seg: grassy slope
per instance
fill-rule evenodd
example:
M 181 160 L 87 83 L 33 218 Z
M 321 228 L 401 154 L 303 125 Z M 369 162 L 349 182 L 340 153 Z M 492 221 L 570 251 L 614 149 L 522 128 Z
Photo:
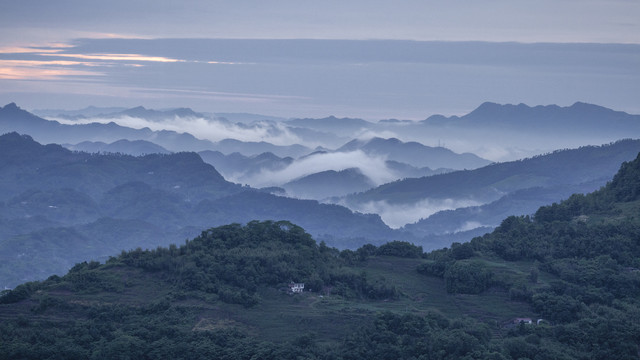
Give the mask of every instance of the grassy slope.
M 233 328 L 262 339 L 275 342 L 283 342 L 305 333 L 311 333 L 319 343 L 329 343 L 339 341 L 362 324 L 371 321 L 375 313 L 387 311 L 423 315 L 429 312 L 438 312 L 450 318 L 469 316 L 489 325 L 499 335 L 501 331 L 495 326 L 514 317 L 535 317 L 529 305 L 523 302 L 509 300 L 509 295 L 505 291 L 495 288 L 478 295 L 456 295 L 446 293 L 443 279 L 422 275 L 416 272 L 416 267 L 426 260 L 385 256 L 375 256 L 352 269 L 357 272 L 365 272 L 370 277 L 381 276 L 396 286 L 401 294 L 398 299 L 371 300 L 365 299 L 349 299 L 336 295 L 321 295 L 315 292 L 291 295 L 272 287 L 262 287 L 257 291 L 261 299 L 259 304 L 251 308 L 200 298 L 176 296 L 171 286 L 163 280 L 161 274 L 126 267 L 104 265 L 96 270 L 117 278 L 115 291 L 83 292 L 74 290 L 64 282 L 39 291 L 30 298 L 16 304 L 0 305 L 0 319 L 23 317 L 36 321 L 66 322 L 71 318 L 85 318 L 92 307 L 112 306 L 140 308 L 169 298 L 173 306 L 188 309 L 188 315 L 180 326 L 185 330 L 213 330 L 221 327 Z M 520 263 L 513 267 L 507 264 L 487 259 L 487 263 L 499 274 L 523 277 L 529 272 L 530 263 Z M 56 306 L 34 313 L 34 309 L 46 298 L 64 306 Z

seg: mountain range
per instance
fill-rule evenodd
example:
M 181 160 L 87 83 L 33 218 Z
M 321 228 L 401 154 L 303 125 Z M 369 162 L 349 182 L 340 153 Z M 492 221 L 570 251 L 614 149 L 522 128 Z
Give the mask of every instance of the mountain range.
M 466 194 L 483 193 L 486 186 L 496 188 L 496 184 L 510 185 L 499 190 L 511 193 L 496 202 L 477 209 L 469 208 L 438 214 L 400 230 L 391 230 L 378 215 L 355 213 L 341 206 L 277 196 L 228 182 L 211 166 L 207 164 L 195 153 L 155 154 L 140 157 L 112 154 L 93 154 L 70 151 L 58 145 L 41 145 L 27 136 L 10 133 L 0 137 L 1 162 L 0 175 L 0 221 L 3 225 L 0 244 L 3 260 L 0 270 L 5 283 L 10 286 L 25 280 L 38 278 L 47 273 L 61 273 L 82 258 L 102 259 L 122 249 L 151 248 L 194 235 L 203 227 L 232 223 L 245 223 L 252 220 L 275 220 L 286 219 L 301 224 L 318 239 L 341 248 L 354 248 L 366 243 L 379 244 L 389 239 L 408 240 L 432 249 L 452 240 L 438 236 L 479 226 L 495 226 L 495 219 L 506 212 L 527 209 L 542 201 L 556 201 L 576 189 L 584 192 L 602 185 L 612 176 L 608 173 L 615 163 L 640 150 L 638 141 L 628 140 L 605 146 L 563 151 L 518 162 L 492 165 L 479 169 L 415 179 L 433 184 L 430 189 L 446 195 L 454 188 L 477 180 L 475 188 L 469 187 Z M 358 177 L 357 171 L 340 174 L 327 173 L 325 179 L 305 179 L 311 182 L 335 181 L 335 176 Z M 384 187 L 372 193 L 393 194 Z
M 500 359 L 636 359 L 638 355 L 640 259 L 640 156 L 623 164 L 610 182 L 600 190 L 586 195 L 576 194 L 564 201 L 537 209 L 532 216 L 507 216 L 492 233 L 425 254 L 422 248 L 400 240 L 341 251 L 317 242 L 300 227 L 288 221 L 259 221 L 209 228 L 183 244 L 153 249 L 124 251 L 103 263 L 88 260 L 77 264 L 62 276 L 53 275 L 40 282 L 30 282 L 0 293 L 0 333 L 3 348 L 0 358 L 115 358 L 119 357 L 154 358 L 376 359 L 459 358 Z
M 304 157 L 324 152 L 341 153 L 352 153 L 359 150 L 369 157 L 383 159 L 374 165 L 382 169 L 370 169 L 369 173 L 386 171 L 389 175 L 382 181 L 388 181 L 412 176 L 443 172 L 443 164 L 449 169 L 475 168 L 490 162 L 471 154 L 457 154 L 445 148 L 433 148 L 416 143 L 405 143 L 397 139 L 374 138 L 367 140 L 352 141 L 334 151 L 327 149 L 313 150 L 301 144 L 275 145 L 265 141 L 245 141 L 229 138 L 214 142 L 185 133 L 166 130 L 152 130 L 147 127 L 137 129 L 119 125 L 113 122 L 124 117 L 128 119 L 134 118 L 146 121 L 149 126 L 178 119 L 203 121 L 213 128 L 229 126 L 228 122 L 212 119 L 188 109 L 179 109 L 159 111 L 138 107 L 109 114 L 94 115 L 100 122 L 76 122 L 64 123 L 42 119 L 21 109 L 14 104 L 10 104 L 0 109 L 0 131 L 25 133 L 44 143 L 61 143 L 70 149 L 92 152 L 116 152 L 133 155 L 182 151 L 217 152 L 226 156 L 204 155 L 205 160 L 217 167 L 224 176 L 231 180 L 259 187 L 264 186 L 261 171 L 286 170 L 282 165 Z M 233 123 L 234 131 L 254 132 L 262 129 L 271 134 L 281 134 L 286 133 L 301 134 L 318 139 L 318 133 L 312 128 L 291 128 L 284 130 L 270 120 L 248 125 Z M 299 165 L 290 177 L 276 183 L 269 183 L 265 186 L 281 186 L 302 177 L 329 170 L 338 171 L 360 166 L 361 161 L 351 156 L 350 163 L 331 161 L 330 166 L 338 164 L 339 168 L 321 168 Z M 65 118 L 88 119 L 82 114 L 72 114 Z M 367 182 L 379 186 L 381 180 L 373 179 L 370 174 Z M 256 158 L 256 161 L 239 161 L 241 157 Z M 298 193 L 311 194 L 310 188 Z M 337 196 L 345 194 L 341 192 L 326 195 Z M 363 190 L 360 183 L 353 187 Z M 394 161 L 393 165 L 383 160 Z M 311 122 L 309 118 L 302 123 Z M 96 109 L 89 109 L 92 114 Z
M 394 217 L 399 210 L 414 214 L 417 208 L 428 207 L 431 203 L 435 208 L 457 203 L 470 205 L 445 208 L 430 221 L 429 218 L 435 211 L 421 219 L 404 222 L 408 224 L 420 220 L 417 224 L 406 226 L 417 234 L 444 234 L 481 226 L 495 227 L 506 214 L 527 214 L 546 203 L 561 200 L 574 193 L 583 193 L 595 190 L 609 181 L 620 164 L 633 158 L 640 150 L 640 140 L 622 140 L 601 146 L 588 146 L 575 149 L 560 150 L 547 154 L 511 162 L 497 163 L 473 170 L 458 171 L 426 177 L 398 180 L 361 193 L 348 195 L 337 202 L 354 210 L 371 209 L 373 205 L 381 209 L 388 208 L 395 212 Z
M 556 105 L 538 106 L 531 107 L 524 104 L 513 105 L 509 104 L 503 105 L 489 102 L 485 102 L 467 115 L 446 117 L 441 115 L 434 115 L 420 122 L 427 125 L 458 127 L 509 128 L 520 130 L 543 131 L 549 128 L 554 128 L 562 132 L 567 130 L 578 133 L 591 133 L 596 129 L 622 138 L 631 133 L 638 133 L 640 129 L 640 117 L 619 111 L 615 111 L 601 106 L 581 102 L 577 102 L 567 108 Z
M 423 145 L 417 142 L 403 142 L 396 138 L 382 139 L 384 138 L 375 137 L 367 140 L 356 139 L 349 142 L 336 150 L 338 152 L 347 152 L 359 150 L 373 156 L 385 156 L 387 160 L 401 162 L 417 167 L 428 167 L 432 169 L 446 168 L 447 169 L 473 169 L 488 165 L 492 162 L 470 153 L 457 154 L 450 150 L 442 147 L 431 147 Z
M 593 141 L 627 131 L 627 137 L 635 135 L 639 117 L 579 102 L 569 107 L 484 104 L 469 114 L 459 117 L 431 117 L 423 122 L 397 121 L 372 122 L 356 119 L 283 119 L 240 116 L 235 122 L 186 109 L 152 110 L 140 107 L 129 109 L 91 109 L 66 114 L 64 123 L 40 118 L 12 104 L 0 108 L 0 131 L 17 131 L 32 135 L 37 141 L 62 143 L 74 153 L 55 145 L 41 145 L 18 136 L 25 142 L 4 138 L 7 159 L 2 180 L 2 237 L 36 250 L 47 233 L 63 243 L 65 236 L 92 244 L 77 258 L 103 258 L 112 252 L 136 246 L 151 247 L 197 234 L 198 229 L 233 222 L 288 219 L 304 226 L 314 237 L 338 248 L 355 248 L 367 242 L 377 244 L 390 239 L 414 241 L 429 250 L 491 231 L 507 214 L 530 214 L 539 206 L 600 188 L 612 177 L 618 165 L 638 153 L 638 140 L 623 140 L 600 146 L 584 146 L 569 150 L 559 150 L 516 161 L 493 163 L 476 155 L 408 140 L 429 133 L 432 138 L 456 130 L 464 143 L 466 135 L 487 136 L 499 143 L 503 138 L 498 129 L 523 129 L 532 142 L 553 144 L 556 138 L 565 137 L 565 143 Z M 124 116 L 146 121 L 150 126 L 193 116 L 223 131 L 264 131 L 265 139 L 294 134 L 337 140 L 353 133 L 369 134 L 334 147 L 311 147 L 296 143 L 275 145 L 267 141 L 245 141 L 229 138 L 213 141 L 184 132 L 125 127 L 114 122 Z M 117 223 L 140 236 L 113 235 Z M 72 265 L 71 259 L 58 267 L 58 273 Z M 345 133 L 330 124 L 343 122 Z M 614 130 L 595 131 L 605 123 Z M 99 116 L 108 119 L 106 123 L 91 122 Z M 99 237 L 89 233 L 96 229 L 103 230 Z M 22 267 L 29 271 L 36 258 Z M 567 123 L 550 131 L 554 123 Z M 581 123 L 581 131 L 571 131 Z M 138 158 L 123 154 L 144 155 Z M 184 150 L 200 153 L 180 153 Z
M 96 122 L 72 124 L 64 124 L 54 120 L 45 120 L 26 111 L 12 103 L 0 108 L 0 132 L 17 132 L 31 135 L 35 139 L 43 143 L 54 143 L 75 144 L 87 141 L 97 141 L 109 143 L 124 139 L 129 140 L 143 140 L 152 142 L 172 152 L 183 151 L 198 151 L 223 149 L 225 153 L 235 152 L 244 142 L 232 139 L 228 139 L 221 144 L 198 138 L 189 133 L 166 130 L 160 130 L 154 131 L 147 127 L 137 129 L 119 125 L 112 121 L 105 123 Z M 291 154 L 298 156 L 311 151 L 302 145 L 288 146 L 280 146 L 262 142 L 246 142 L 246 153 L 253 154 L 270 151 L 283 156 L 287 156 Z M 162 112 L 140 108 L 133 108 L 116 113 L 104 115 L 111 119 L 115 119 L 123 115 L 129 116 L 136 115 L 152 115 L 145 119 L 151 122 L 160 119 L 173 119 L 180 114 L 196 114 L 191 109 L 181 109 Z
M 151 154 L 167 154 L 171 152 L 164 148 L 151 142 L 142 140 L 132 140 L 123 139 L 108 144 L 103 142 L 97 142 L 85 141 L 74 145 L 72 144 L 61 144 L 65 147 L 71 150 L 92 153 L 103 153 L 124 154 L 136 156 Z
M 337 245 L 352 246 L 367 239 L 376 242 L 401 234 L 390 229 L 375 215 L 356 214 L 343 207 L 276 196 L 226 181 L 212 166 L 207 164 L 195 153 L 153 154 L 140 157 L 112 154 L 93 154 L 70 151 L 58 145 L 41 145 L 28 136 L 11 133 L 0 136 L 0 209 L 2 262 L 0 266 L 0 276 L 6 287 L 48 273 L 61 273 L 83 258 L 102 259 L 123 249 L 151 248 L 194 235 L 202 228 L 235 222 L 244 223 L 252 220 L 291 219 L 303 224 L 318 238 Z

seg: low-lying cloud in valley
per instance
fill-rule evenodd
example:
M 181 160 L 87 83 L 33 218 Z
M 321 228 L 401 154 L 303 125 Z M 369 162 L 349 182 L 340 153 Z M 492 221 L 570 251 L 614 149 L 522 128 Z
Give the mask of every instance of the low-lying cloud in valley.
M 397 175 L 385 165 L 386 158 L 381 156 L 371 156 L 366 154 L 360 150 L 350 152 L 342 152 L 330 153 L 320 152 L 298 159 L 284 169 L 276 171 L 268 170 L 264 170 L 257 174 L 247 178 L 235 179 L 255 187 L 278 186 L 307 175 L 330 170 L 338 171 L 351 168 L 359 168 L 362 173 L 373 181 L 377 186 L 397 179 Z
M 386 201 L 373 201 L 355 205 L 343 204 L 352 210 L 364 213 L 374 213 L 379 214 L 383 221 L 391 228 L 399 228 L 407 224 L 414 223 L 420 220 L 428 217 L 440 211 L 482 205 L 482 203 L 467 199 L 424 199 L 412 204 L 391 204 Z
M 123 126 L 137 129 L 148 128 L 155 131 L 164 130 L 175 131 L 179 133 L 187 132 L 199 138 L 215 142 L 226 139 L 234 139 L 246 142 L 258 142 L 263 141 L 278 145 L 287 145 L 298 144 L 304 142 L 297 135 L 293 133 L 284 125 L 276 122 L 268 121 L 255 122 L 249 125 L 199 117 L 181 117 L 177 116 L 154 121 L 142 118 L 122 115 L 118 117 L 97 117 L 75 120 L 49 118 L 64 124 L 113 123 Z

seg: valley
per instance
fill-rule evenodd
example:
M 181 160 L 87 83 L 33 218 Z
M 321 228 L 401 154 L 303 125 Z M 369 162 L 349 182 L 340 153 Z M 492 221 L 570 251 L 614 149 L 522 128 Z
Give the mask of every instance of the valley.
M 448 359 L 470 356 L 514 360 L 526 356 L 577 359 L 596 352 L 604 357 L 633 358 L 636 329 L 638 284 L 638 175 L 640 141 L 631 139 L 559 150 L 513 161 L 493 162 L 474 155 L 392 138 L 355 139 L 335 148 L 233 141 L 212 142 L 186 133 L 129 128 L 114 124 L 62 124 L 39 118 L 10 104 L 0 110 L 0 125 L 15 130 L 0 136 L 0 258 L 0 275 L 5 289 L 0 296 L 2 358 L 39 358 L 55 350 L 66 357 L 108 357 L 125 349 L 133 357 L 156 357 L 161 353 L 175 358 L 212 356 L 276 358 L 410 358 L 419 354 Z M 26 126 L 41 136 L 58 134 L 60 144 L 41 144 L 29 135 L 16 132 Z M 85 126 L 102 128 L 103 135 L 72 144 L 63 140 L 81 135 Z M 160 123 L 167 113 L 137 108 L 126 113 Z M 304 292 L 292 294 L 286 290 L 292 281 L 305 285 Z M 606 321 L 615 341 L 597 330 Z M 131 135 L 110 143 L 107 137 Z M 230 150 L 220 151 L 221 144 L 231 144 Z M 259 187 L 228 179 L 244 179 Z M 118 129 L 109 136 L 106 128 Z
M 342 251 L 317 242 L 301 228 L 289 222 L 251 222 L 208 229 L 179 247 L 124 251 L 104 262 L 83 262 L 75 265 L 67 275 L 49 277 L 46 281 L 26 283 L 0 295 L 0 338 L 5 345 L 2 357 L 35 357 L 55 351 L 66 356 L 108 356 L 124 346 L 135 356 L 156 356 L 158 351 L 180 358 L 184 356 L 175 349 L 189 350 L 189 357 L 253 355 L 268 358 L 322 357 L 327 358 L 409 357 L 419 353 L 450 359 L 466 356 L 518 359 L 524 354 L 554 358 L 580 359 L 595 352 L 604 358 L 631 359 L 637 357 L 637 301 L 640 284 L 638 268 L 640 224 L 638 195 L 640 155 L 633 162 L 625 162 L 610 183 L 598 191 L 538 209 L 533 217 L 507 217 L 495 231 L 462 244 L 426 253 L 420 247 L 400 241 Z M 288 282 L 304 282 L 305 290 L 299 294 L 287 293 Z M 601 324 L 608 324 L 604 333 Z

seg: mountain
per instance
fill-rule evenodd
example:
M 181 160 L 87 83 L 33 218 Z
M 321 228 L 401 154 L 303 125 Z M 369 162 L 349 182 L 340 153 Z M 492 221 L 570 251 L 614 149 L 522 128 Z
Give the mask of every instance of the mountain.
M 588 146 L 576 149 L 559 151 L 513 162 L 498 163 L 474 170 L 460 171 L 420 178 L 395 181 L 361 193 L 349 195 L 341 199 L 331 199 L 332 202 L 346 206 L 355 211 L 373 212 L 379 214 L 386 223 L 396 228 L 401 228 L 422 239 L 418 242 L 426 249 L 447 245 L 447 241 L 462 241 L 481 234 L 496 226 L 506 214 L 527 215 L 545 203 L 559 201 L 574 193 L 584 193 L 595 190 L 610 180 L 619 164 L 634 157 L 640 149 L 640 140 L 622 140 L 611 144 L 600 146 Z M 462 232 L 477 229 L 464 236 Z
M 148 128 L 136 129 L 125 127 L 112 122 L 106 124 L 98 123 L 68 125 L 38 117 L 18 107 L 14 102 L 0 108 L 0 133 L 15 132 L 28 134 L 38 141 L 44 143 L 54 143 L 75 144 L 87 141 L 110 143 L 125 139 L 130 141 L 141 140 L 151 142 L 160 146 L 171 152 L 212 150 L 227 153 L 240 152 L 247 156 L 260 154 L 264 152 L 272 152 L 280 156 L 298 156 L 311 152 L 308 148 L 302 145 L 279 146 L 264 142 L 245 142 L 233 139 L 228 139 L 217 142 L 199 139 L 188 133 L 179 133 L 174 131 L 164 130 L 153 131 Z M 200 115 L 189 109 L 179 109 L 167 111 L 156 111 L 138 107 L 107 116 L 115 118 L 123 116 L 149 116 L 152 121 L 168 117 L 172 119 L 177 116 L 193 116 Z
M 391 160 L 384 161 L 388 168 L 393 171 L 399 174 L 403 175 L 399 178 L 416 178 L 428 176 L 450 172 L 455 170 L 449 168 L 445 168 L 431 169 L 428 167 L 422 167 L 418 168 L 405 163 Z
M 245 156 L 237 152 L 225 155 L 222 152 L 206 150 L 198 153 L 204 161 L 212 165 L 226 178 L 242 184 L 247 179 L 256 176 L 265 170 L 272 171 L 280 170 L 285 168 L 293 162 L 293 158 L 289 157 L 281 158 L 272 153 L 268 152 L 257 155 L 249 156 Z
M 44 146 L 36 142 L 29 136 L 12 133 L 0 136 L 0 159 L 3 183 L 3 188 L 0 192 L 0 200 L 31 189 L 52 189 L 63 187 L 85 192 L 94 198 L 117 185 L 141 179 L 153 186 L 168 191 L 196 196 L 203 195 L 227 194 L 240 186 L 228 182 L 211 166 L 204 163 L 196 153 L 179 153 L 166 155 L 154 154 L 143 157 L 89 154 L 70 151 L 59 145 L 52 144 Z
M 205 114 L 197 113 L 188 108 L 181 108 L 166 110 L 159 110 L 147 109 L 142 106 L 127 109 L 123 108 L 101 108 L 92 106 L 82 109 L 73 111 L 55 110 L 37 110 L 33 112 L 44 117 L 50 117 L 69 120 L 84 120 L 93 118 L 112 119 L 127 117 L 143 118 L 151 121 L 158 122 L 166 120 L 172 120 L 178 117 L 206 118 Z
M 170 120 L 179 117 L 183 118 L 185 117 L 202 118 L 206 118 L 206 116 L 202 114 L 194 112 L 192 109 L 186 108 L 180 108 L 162 111 L 147 109 L 142 106 L 127 109 L 119 112 L 103 115 L 103 117 L 110 118 L 118 118 L 124 116 L 142 118 L 153 121 L 159 121 L 168 119 Z
M 353 140 L 339 148 L 335 151 L 342 152 L 361 150 L 370 155 L 375 156 L 384 156 L 389 160 L 406 163 L 416 167 L 428 167 L 432 169 L 442 168 L 465 169 L 473 169 L 490 164 L 491 162 L 469 153 L 457 154 L 450 150 L 442 147 L 431 147 L 423 145 L 417 142 L 403 142 L 398 139 L 394 138 L 385 139 L 376 137 L 366 141 L 357 139 Z
M 366 242 L 379 243 L 387 238 L 402 238 L 407 234 L 391 230 L 375 215 L 356 214 L 343 207 L 280 197 L 226 181 L 211 165 L 206 164 L 196 153 L 153 154 L 139 157 L 117 154 L 93 154 L 71 151 L 55 144 L 41 145 L 28 136 L 11 133 L 0 136 L 0 244 L 3 260 L 0 264 L 0 285 L 11 286 L 23 281 L 39 278 L 47 271 L 61 274 L 81 259 L 103 259 L 122 250 L 139 247 L 152 248 L 196 235 L 203 228 L 235 222 L 244 223 L 254 220 L 292 219 L 308 228 L 314 235 L 330 244 L 343 247 L 356 247 Z M 88 229 L 99 229 L 100 235 L 94 235 Z M 131 229 L 132 234 L 122 234 L 123 229 Z M 322 225 L 327 223 L 335 225 L 328 229 Z
M 564 130 L 569 129 L 580 132 L 585 131 L 589 132 L 602 130 L 607 131 L 619 131 L 623 129 L 628 131 L 632 129 L 640 130 L 640 115 L 631 115 L 627 113 L 613 110 L 600 106 L 581 102 L 577 102 L 570 106 L 564 107 L 553 105 L 531 107 L 524 104 L 515 105 L 507 104 L 503 105 L 489 102 L 485 102 L 468 114 L 459 117 L 453 116 L 448 118 L 440 115 L 435 115 L 424 120 L 423 124 L 434 124 L 451 126 L 514 127 L 524 129 L 543 130 L 551 128 Z
M 294 157 L 294 158 L 305 155 L 311 152 L 311 149 L 303 145 L 296 144 L 292 145 L 275 145 L 264 141 L 258 142 L 246 142 L 233 139 L 224 139 L 214 144 L 209 150 L 219 151 L 225 154 L 229 154 L 237 152 L 247 156 L 251 156 L 269 152 L 281 157 Z
M 124 139 L 133 140 L 146 140 L 159 145 L 170 151 L 198 151 L 212 148 L 213 144 L 206 140 L 200 140 L 189 134 L 163 130 L 159 131 L 153 131 L 147 128 L 139 129 L 124 127 L 112 122 L 107 124 L 96 123 L 77 125 L 69 125 L 43 119 L 28 112 L 12 103 L 0 108 L 0 133 L 15 132 L 28 134 L 38 141 L 45 143 L 78 143 L 86 141 L 97 141 L 109 143 Z
M 351 139 L 343 133 L 334 133 L 326 131 L 320 131 L 308 128 L 300 127 L 287 127 L 288 131 L 295 135 L 300 139 L 300 143 L 309 146 L 314 146 L 309 144 L 315 144 L 316 147 L 320 147 L 334 149 L 340 147 Z
M 105 114 L 120 112 L 126 110 L 126 108 L 120 107 L 103 107 L 89 106 L 83 109 L 75 110 L 49 109 L 35 109 L 30 112 L 36 115 L 45 118 L 50 117 L 70 119 L 79 118 L 95 117 L 100 115 Z
M 363 130 L 368 129 L 375 124 L 362 119 L 350 118 L 338 118 L 334 116 L 329 116 L 329 117 L 317 119 L 309 118 L 288 120 L 284 122 L 293 127 L 298 127 L 305 128 L 332 133 L 342 136 L 346 136 L 353 137 Z
M 539 208 L 533 216 L 507 217 L 493 233 L 426 254 L 418 246 L 398 241 L 340 251 L 317 243 L 301 228 L 289 222 L 252 222 L 211 228 L 180 246 L 124 252 L 102 263 L 85 261 L 74 266 L 65 276 L 50 276 L 46 281 L 23 284 L 0 295 L 0 333 L 4 344 L 0 358 L 115 358 L 119 357 L 152 358 L 378 359 L 459 358 L 498 359 L 637 359 L 640 307 L 639 234 L 640 230 L 640 154 L 632 161 L 623 163 L 618 172 L 604 188 L 588 195 L 574 195 L 562 202 Z M 293 285 L 303 286 L 303 292 L 292 293 Z
M 221 225 L 234 222 L 245 223 L 254 220 L 261 220 L 284 219 L 300 224 L 304 224 L 306 230 L 319 241 L 323 241 L 332 246 L 355 249 L 365 243 L 380 244 L 390 239 L 405 240 L 414 238 L 409 235 L 400 231 L 393 230 L 384 224 L 378 215 L 370 214 L 354 213 L 342 206 L 330 204 L 321 204 L 314 200 L 300 200 L 281 196 L 277 196 L 261 191 L 249 190 L 218 199 L 207 199 L 200 201 L 193 211 L 199 217 L 207 220 L 210 225 Z
M 287 172 L 289 168 L 298 168 L 306 160 L 311 160 L 313 156 L 330 154 L 330 151 L 317 151 L 294 160 L 290 157 L 281 158 L 269 152 L 251 156 L 245 156 L 239 153 L 224 154 L 218 151 L 207 151 L 198 152 L 204 161 L 212 165 L 227 179 L 235 182 L 257 186 L 266 180 L 279 178 L 278 174 Z M 357 167 L 343 170 L 330 170 L 314 172 L 313 166 L 305 166 L 307 174 L 288 181 L 286 176 L 275 185 L 289 190 L 291 195 L 311 199 L 321 200 L 330 197 L 342 196 L 354 192 L 364 191 L 375 187 L 375 183 L 369 178 Z M 397 179 L 404 178 L 430 175 L 452 171 L 447 169 L 432 170 L 426 167 L 418 168 L 400 162 L 387 160 L 383 164 Z M 361 164 L 353 160 L 353 165 L 357 166 Z M 313 164 L 317 165 L 320 161 L 313 160 Z M 331 165 L 331 159 L 327 162 Z
M 71 150 L 92 153 L 117 153 L 138 156 L 157 153 L 158 154 L 167 154 L 171 152 L 164 148 L 151 142 L 142 140 L 134 140 L 132 141 L 123 139 L 109 144 L 102 142 L 94 142 L 86 141 L 74 145 L 68 144 L 63 144 L 63 146 Z
M 252 122 L 268 120 L 269 121 L 276 121 L 278 122 L 286 120 L 286 118 L 279 117 L 266 115 L 247 113 L 219 113 L 217 112 L 214 114 L 216 118 L 222 118 L 232 122 L 252 123 Z
M 438 199 L 463 198 L 485 203 L 494 201 L 511 192 L 526 188 L 574 185 L 600 180 L 603 184 L 612 176 L 621 163 L 630 159 L 640 150 L 640 140 L 622 140 L 611 144 L 600 146 L 587 146 L 576 149 L 560 150 L 548 154 L 511 162 L 497 163 L 473 170 L 457 171 L 449 173 L 420 178 L 399 180 L 347 198 L 349 203 L 362 203 L 370 201 L 386 201 L 390 203 L 414 203 L 422 199 Z
M 288 195 L 301 198 L 314 199 L 319 200 L 335 196 L 343 196 L 351 193 L 360 192 L 371 188 L 376 185 L 357 168 L 351 168 L 339 171 L 330 170 L 308 175 L 284 184 L 282 187 L 286 190 Z
M 588 193 L 602 187 L 602 181 L 594 181 L 587 183 L 572 185 L 556 186 L 547 188 L 537 187 L 519 190 L 508 194 L 493 202 L 484 205 L 456 208 L 458 209 L 440 211 L 414 223 L 404 225 L 402 229 L 407 231 L 422 239 L 419 243 L 427 250 L 446 247 L 455 242 L 465 242 L 476 236 L 480 236 L 492 231 L 507 217 L 511 215 L 531 215 L 541 206 L 565 199 L 575 193 Z

